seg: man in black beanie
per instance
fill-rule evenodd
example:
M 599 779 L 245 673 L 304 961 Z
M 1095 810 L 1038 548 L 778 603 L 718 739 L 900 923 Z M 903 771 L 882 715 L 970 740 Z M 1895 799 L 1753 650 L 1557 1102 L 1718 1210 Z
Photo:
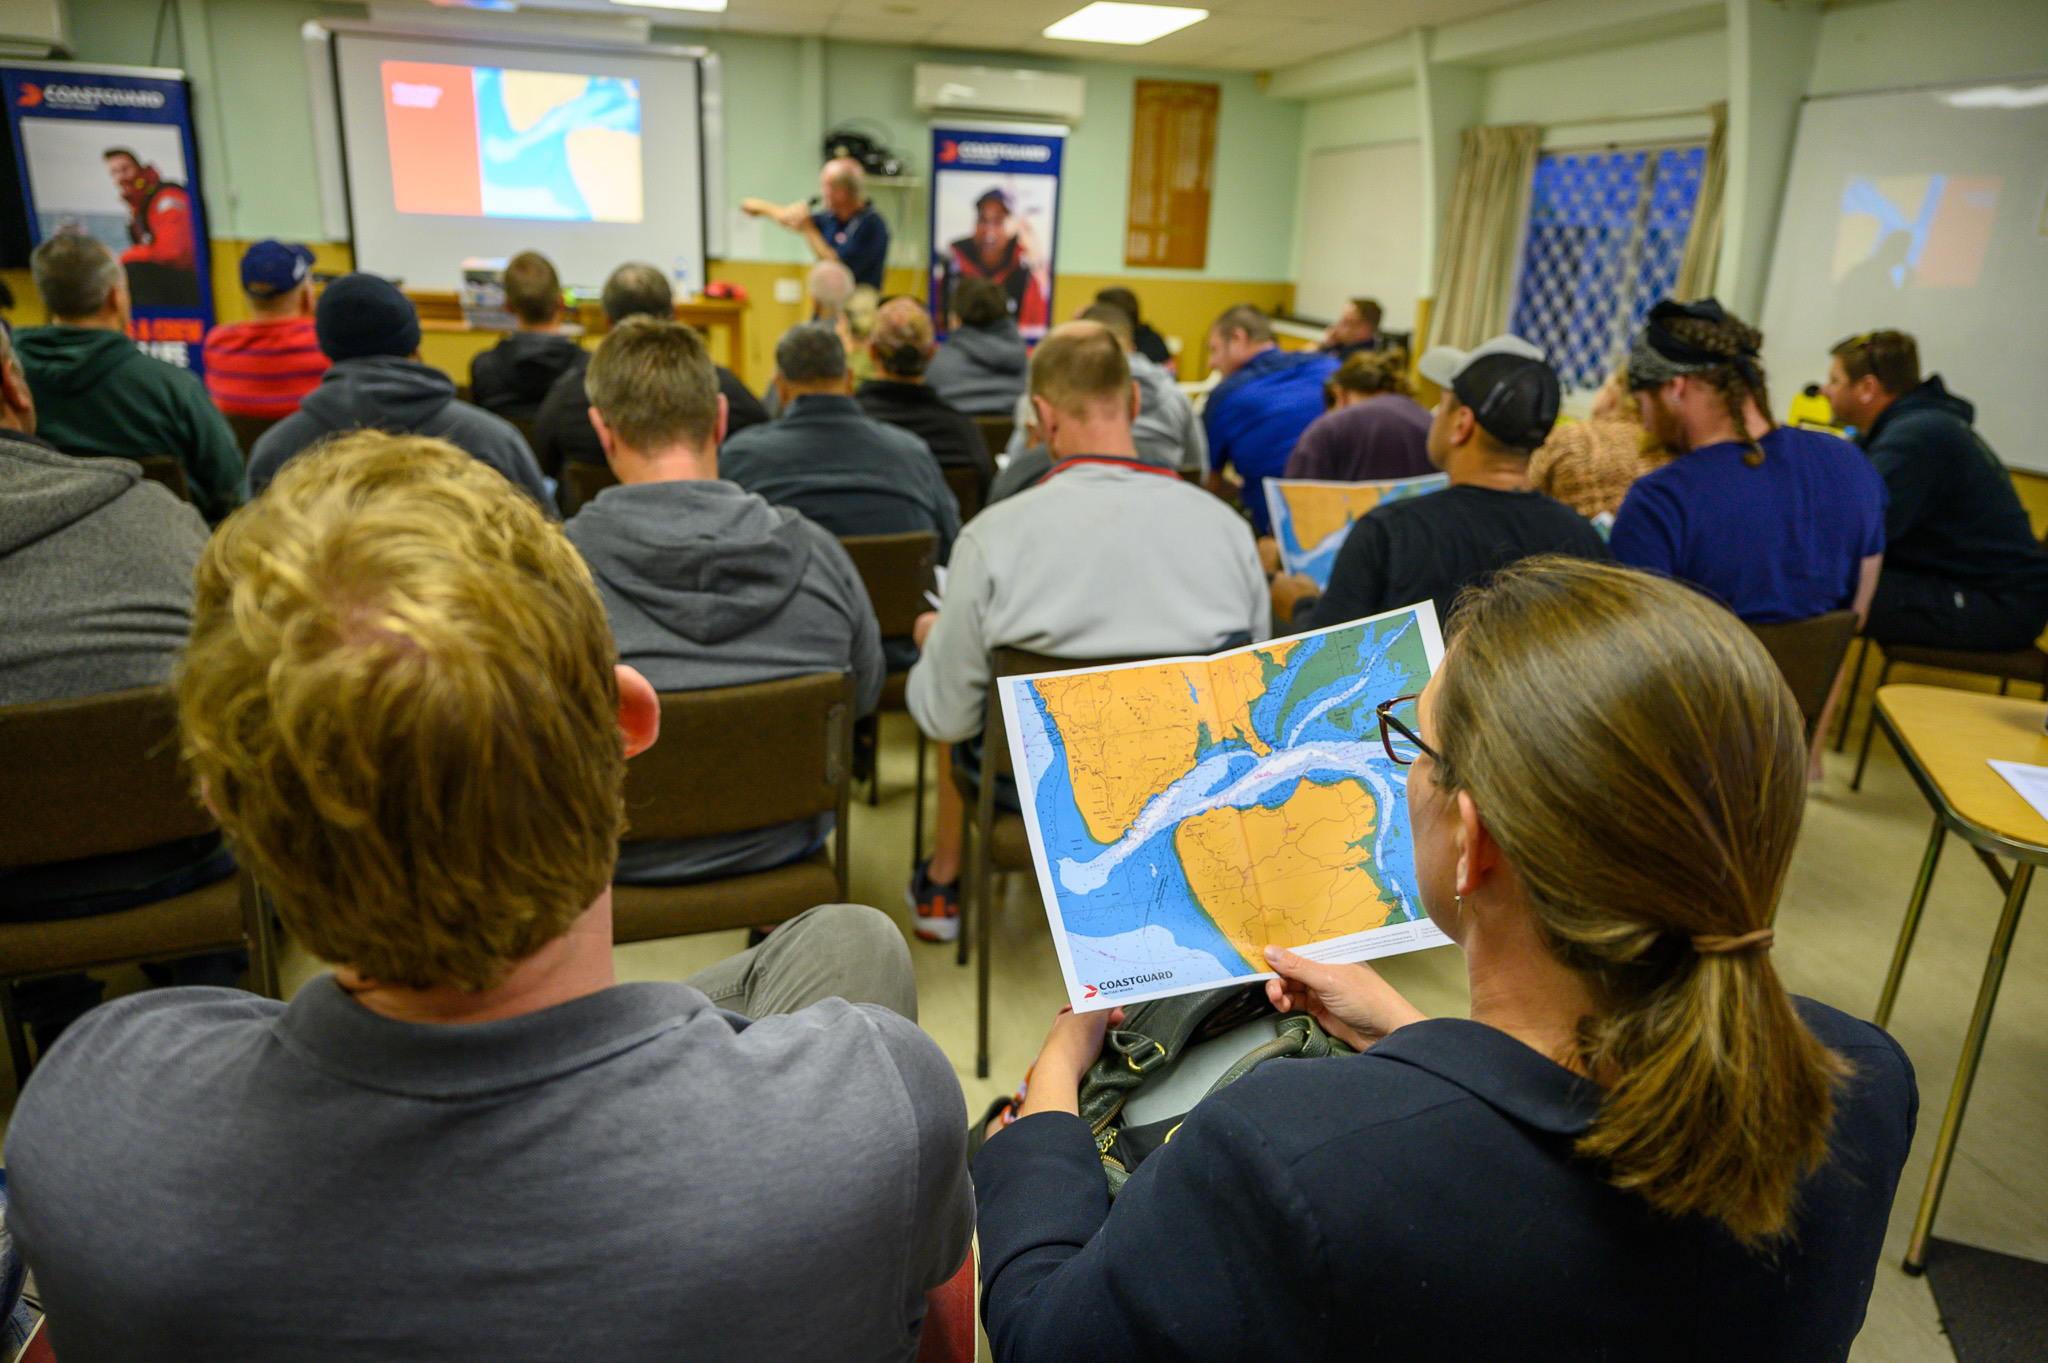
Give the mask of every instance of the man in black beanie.
M 443 438 L 494 468 L 536 500 L 552 517 L 556 507 L 527 442 L 509 422 L 456 398 L 454 380 L 418 359 L 421 330 L 415 307 L 390 281 L 359 271 L 336 280 L 323 291 L 316 307 L 315 327 L 320 349 L 333 363 L 318 387 L 304 398 L 298 410 L 261 436 L 251 454 L 248 471 L 251 492 L 260 492 L 292 456 L 332 435 L 362 427 Z

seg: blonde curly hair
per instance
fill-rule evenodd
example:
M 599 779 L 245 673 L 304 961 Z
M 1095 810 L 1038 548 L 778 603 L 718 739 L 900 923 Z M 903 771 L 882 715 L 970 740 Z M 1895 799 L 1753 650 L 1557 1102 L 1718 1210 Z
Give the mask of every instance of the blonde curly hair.
M 567 929 L 608 884 L 623 820 L 616 653 L 604 610 L 581 556 L 527 497 L 495 471 L 441 440 L 360 431 L 294 458 L 263 496 L 233 515 L 210 542 L 197 571 L 193 633 L 175 680 L 184 753 L 243 863 L 271 893 L 287 928 L 316 955 L 380 982 L 423 988 L 451 984 L 480 990 Z

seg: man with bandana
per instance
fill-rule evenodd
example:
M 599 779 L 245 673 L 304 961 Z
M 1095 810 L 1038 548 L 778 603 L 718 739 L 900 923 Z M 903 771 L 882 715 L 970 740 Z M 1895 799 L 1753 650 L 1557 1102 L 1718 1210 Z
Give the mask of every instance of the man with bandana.
M 117 146 L 103 153 L 108 172 L 131 214 L 128 231 L 132 245 L 118 257 L 128 275 L 132 300 L 136 306 L 195 306 L 199 301 L 196 234 L 190 194 L 185 186 L 165 181 L 155 164 L 143 164 L 133 150 Z

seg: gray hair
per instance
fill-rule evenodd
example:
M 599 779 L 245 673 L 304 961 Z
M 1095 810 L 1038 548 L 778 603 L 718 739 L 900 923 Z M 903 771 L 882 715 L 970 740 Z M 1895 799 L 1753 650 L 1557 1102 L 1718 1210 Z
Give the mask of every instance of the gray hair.
M 52 318 L 62 320 L 91 317 L 102 309 L 110 292 L 124 280 L 123 268 L 112 252 L 93 237 L 61 232 L 38 245 L 30 260 L 34 282 Z
M 818 261 L 810 271 L 807 281 L 807 293 L 818 307 L 835 316 L 844 311 L 857 287 L 850 269 L 838 260 Z
M 1274 334 L 1270 320 L 1264 312 L 1250 304 L 1237 304 L 1223 312 L 1212 325 L 1211 332 L 1227 337 L 1233 332 L 1242 331 L 1253 344 L 1274 342 Z
M 828 180 L 850 190 L 857 196 L 865 198 L 865 171 L 860 162 L 850 157 L 839 157 L 827 162 L 825 169 Z
M 673 292 L 667 279 L 656 266 L 637 262 L 624 264 L 616 268 L 605 281 L 601 294 L 601 305 L 609 321 L 615 326 L 627 317 L 645 315 L 667 320 L 674 320 Z
M 843 346 L 833 326 L 823 322 L 808 322 L 792 327 L 779 341 L 775 350 L 777 372 L 786 383 L 801 385 L 826 383 L 842 379 L 847 372 L 847 361 Z

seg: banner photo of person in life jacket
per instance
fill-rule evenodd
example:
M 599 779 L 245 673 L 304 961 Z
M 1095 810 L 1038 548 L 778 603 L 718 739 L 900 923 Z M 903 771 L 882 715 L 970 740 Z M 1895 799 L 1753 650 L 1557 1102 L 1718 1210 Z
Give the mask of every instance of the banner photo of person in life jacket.
M 56 234 L 90 235 L 113 250 L 127 277 L 132 314 L 131 335 L 146 351 L 175 364 L 198 371 L 204 335 L 214 319 L 209 243 L 198 189 L 187 85 L 180 74 L 23 63 L 0 66 L 0 78 L 32 236 L 36 244 Z
M 1043 337 L 1049 326 L 1064 131 L 964 125 L 935 126 L 933 144 L 931 305 L 938 330 L 946 328 L 946 304 L 955 281 L 966 276 L 991 279 L 1005 290 L 1011 313 L 1027 341 Z

